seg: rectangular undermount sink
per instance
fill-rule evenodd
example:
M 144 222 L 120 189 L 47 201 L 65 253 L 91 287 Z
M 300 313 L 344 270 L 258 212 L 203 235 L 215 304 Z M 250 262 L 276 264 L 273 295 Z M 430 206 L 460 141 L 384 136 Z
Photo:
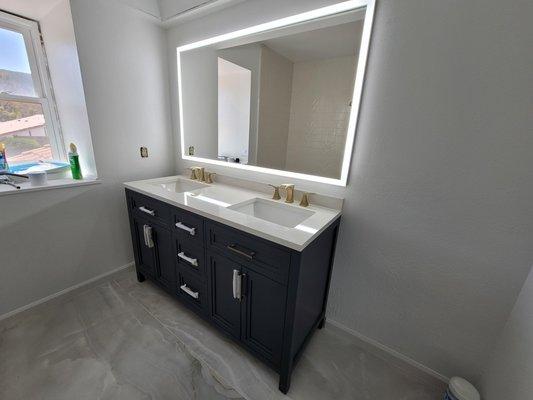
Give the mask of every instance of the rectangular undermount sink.
M 190 181 L 182 179 L 176 179 L 171 181 L 163 182 L 149 183 L 152 185 L 174 193 L 181 193 L 188 192 L 203 188 L 210 187 L 208 185 L 198 182 Z
M 230 209 L 245 214 L 286 227 L 293 228 L 295 227 L 305 220 L 312 216 L 314 212 L 309 210 L 296 208 L 296 207 L 259 198 L 254 198 L 254 199 L 228 207 Z

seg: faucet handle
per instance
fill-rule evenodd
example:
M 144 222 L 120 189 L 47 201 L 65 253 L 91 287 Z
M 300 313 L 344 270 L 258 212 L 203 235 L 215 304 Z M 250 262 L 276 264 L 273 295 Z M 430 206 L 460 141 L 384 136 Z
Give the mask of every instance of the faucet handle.
M 281 198 L 279 191 L 280 187 L 281 186 L 271 185 L 273 184 L 269 184 L 267 185 L 275 189 L 274 190 L 274 191 L 272 199 L 276 200 L 280 200 Z
M 205 179 L 205 181 L 207 184 L 211 184 L 214 183 L 213 177 L 217 174 L 213 172 L 209 172 L 205 171 L 204 175 Z
M 299 205 L 303 207 L 308 207 L 310 203 L 309 202 L 309 196 L 315 193 L 308 192 L 304 192 L 302 195 L 302 197 Z

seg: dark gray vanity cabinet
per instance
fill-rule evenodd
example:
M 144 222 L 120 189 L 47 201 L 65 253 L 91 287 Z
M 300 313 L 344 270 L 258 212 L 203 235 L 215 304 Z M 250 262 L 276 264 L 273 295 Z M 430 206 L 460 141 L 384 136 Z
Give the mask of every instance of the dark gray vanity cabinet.
M 170 232 L 167 228 L 147 219 L 139 217 L 132 217 L 132 231 L 134 246 L 137 250 L 135 256 L 136 264 L 140 272 L 155 280 L 161 285 L 170 290 L 174 289 L 175 281 L 175 268 L 171 250 L 171 236 Z
M 130 190 L 126 188 L 126 193 L 138 281 L 148 278 L 154 281 L 215 327 L 236 341 L 280 374 L 280 390 L 287 394 L 293 369 L 315 329 L 323 327 L 336 239 L 340 218 L 336 220 L 306 247 L 299 252 Z

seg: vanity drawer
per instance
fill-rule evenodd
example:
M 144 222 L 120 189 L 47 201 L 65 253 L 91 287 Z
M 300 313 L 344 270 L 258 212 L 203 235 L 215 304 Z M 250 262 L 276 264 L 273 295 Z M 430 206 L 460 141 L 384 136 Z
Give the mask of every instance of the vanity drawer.
M 175 250 L 175 254 L 180 270 L 187 272 L 205 282 L 205 274 L 206 270 L 204 250 L 203 248 L 182 240 L 174 233 L 174 238 L 176 245 Z
M 141 216 L 149 221 L 155 221 L 166 226 L 168 226 L 170 218 L 170 206 L 165 203 L 147 196 L 132 191 L 128 191 L 130 202 L 130 207 L 135 215 Z
M 172 223 L 174 232 L 178 234 L 180 238 L 198 246 L 203 247 L 204 245 L 204 220 L 202 217 L 178 208 L 172 208 Z
M 184 300 L 185 303 L 190 306 L 193 310 L 202 314 L 206 314 L 208 309 L 207 290 L 206 284 L 200 280 L 182 271 L 178 271 L 178 283 L 177 288 L 179 297 Z
M 287 283 L 290 263 L 290 251 L 276 244 L 229 227 L 223 226 L 214 222 L 206 221 L 206 229 L 208 233 L 207 246 L 217 251 L 227 257 L 283 284 Z

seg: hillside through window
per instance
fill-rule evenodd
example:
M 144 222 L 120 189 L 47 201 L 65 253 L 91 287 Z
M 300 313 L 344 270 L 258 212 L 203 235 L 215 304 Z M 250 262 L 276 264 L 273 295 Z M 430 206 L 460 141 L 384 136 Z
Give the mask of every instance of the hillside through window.
M 51 93 L 51 85 L 46 70 L 46 64 L 41 46 L 38 26 L 36 22 L 0 12 L 0 142 L 6 146 L 7 161 L 11 167 L 23 164 L 30 164 L 54 160 L 64 160 L 65 152 L 59 132 L 59 122 L 55 116 Z

